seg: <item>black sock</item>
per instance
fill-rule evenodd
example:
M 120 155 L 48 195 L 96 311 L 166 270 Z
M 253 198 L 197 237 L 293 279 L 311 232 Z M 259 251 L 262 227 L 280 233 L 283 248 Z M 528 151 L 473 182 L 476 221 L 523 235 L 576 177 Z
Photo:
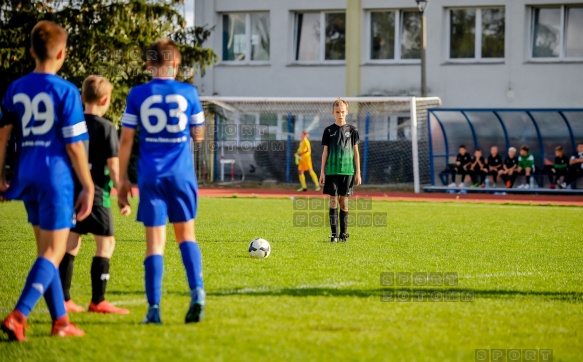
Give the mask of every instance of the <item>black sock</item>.
M 92 303 L 97 304 L 105 299 L 104 295 L 105 295 L 106 286 L 109 279 L 110 259 L 97 256 L 93 258 L 91 269 L 92 291 Z
M 340 233 L 343 234 L 347 232 L 347 223 L 348 211 L 345 211 L 341 209 L 340 212 Z
M 74 262 L 75 256 L 74 256 L 66 252 L 59 266 L 59 273 L 62 285 L 64 296 L 65 302 L 71 299 L 70 293 L 70 289 L 72 282 Z
M 526 183 L 529 184 L 530 184 L 530 181 L 531 177 L 532 176 L 528 175 L 526 177 Z
M 338 213 L 336 208 L 330 208 L 329 212 L 329 216 L 330 224 L 332 235 L 338 235 L 337 231 L 338 229 Z

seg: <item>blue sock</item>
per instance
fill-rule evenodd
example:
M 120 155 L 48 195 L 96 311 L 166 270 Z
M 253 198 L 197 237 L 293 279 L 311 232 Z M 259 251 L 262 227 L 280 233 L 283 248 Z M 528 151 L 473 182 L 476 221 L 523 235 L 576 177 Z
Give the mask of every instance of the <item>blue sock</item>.
M 203 288 L 202 267 L 202 257 L 199 246 L 196 242 L 190 241 L 186 241 L 181 243 L 179 247 L 182 255 L 183 264 L 184 264 L 190 289 L 193 290 L 196 288 Z
M 29 273 L 23 290 L 15 308 L 17 310 L 27 317 L 48 288 L 51 282 L 55 277 L 60 278 L 53 263 L 47 259 L 40 257 L 36 259 Z
M 163 255 L 151 255 L 145 259 L 144 263 L 145 269 L 145 283 L 147 300 L 150 306 L 159 305 L 161 298 L 161 289 L 164 265 L 163 262 Z
M 57 268 L 55 268 L 55 274 L 44 295 L 45 300 L 53 321 L 57 320 L 67 314 L 66 311 L 64 302 L 64 294 L 59 272 Z

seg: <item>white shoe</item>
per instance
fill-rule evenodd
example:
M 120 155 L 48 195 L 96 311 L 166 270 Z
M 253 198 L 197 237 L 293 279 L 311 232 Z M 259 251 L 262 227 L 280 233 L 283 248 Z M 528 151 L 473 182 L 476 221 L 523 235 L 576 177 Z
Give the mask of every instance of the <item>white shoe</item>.
M 452 183 L 447 186 L 449 187 L 456 187 L 456 183 L 454 182 L 452 182 Z
M 527 184 L 524 184 L 522 188 L 524 189 L 528 189 L 531 187 Z
M 560 185 L 561 188 L 566 189 L 567 187 L 566 183 L 564 182 L 563 181 Z
M 458 187 L 463 188 L 465 187 L 465 185 L 462 181 L 461 183 L 459 183 Z
M 516 188 L 519 189 L 524 189 L 526 185 L 524 184 L 520 185 Z

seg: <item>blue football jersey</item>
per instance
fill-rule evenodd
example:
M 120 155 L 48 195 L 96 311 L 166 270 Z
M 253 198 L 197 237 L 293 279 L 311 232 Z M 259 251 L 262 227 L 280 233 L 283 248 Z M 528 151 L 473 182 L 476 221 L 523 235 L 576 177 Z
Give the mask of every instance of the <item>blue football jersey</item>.
M 3 108 L 18 122 L 15 126 L 19 129 L 19 140 L 18 173 L 6 194 L 7 198 L 27 200 L 36 200 L 35 192 L 58 192 L 59 188 L 73 188 L 71 165 L 65 146 L 72 143 L 88 139 L 87 130 L 79 91 L 73 84 L 54 74 L 36 73 L 31 73 L 11 83 L 2 101 Z M 7 116 L 0 113 L 0 118 Z
M 204 125 L 204 115 L 197 91 L 193 85 L 169 79 L 154 79 L 148 83 L 132 88 L 127 98 L 126 108 L 122 118 L 122 126 L 132 128 L 139 127 L 139 135 L 140 147 L 138 163 L 138 181 L 142 178 L 150 179 L 169 176 L 194 177 L 190 132 L 190 128 Z

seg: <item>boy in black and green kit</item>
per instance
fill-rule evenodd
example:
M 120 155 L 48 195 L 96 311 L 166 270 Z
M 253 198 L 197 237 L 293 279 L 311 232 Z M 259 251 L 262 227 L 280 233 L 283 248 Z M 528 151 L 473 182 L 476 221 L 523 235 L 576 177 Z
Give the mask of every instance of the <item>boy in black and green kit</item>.
M 348 102 L 338 98 L 333 104 L 333 114 L 335 118 L 335 123 L 325 129 L 323 134 L 322 145 L 324 146 L 319 184 L 325 187 L 322 193 L 330 195 L 330 206 L 329 215 L 332 234 L 330 238 L 330 242 L 346 242 L 349 236 L 347 232 L 348 204 L 348 198 L 353 192 L 353 186 L 361 185 L 360 159 L 358 147 L 359 135 L 356 127 L 346 124 L 346 117 L 348 113 Z M 340 203 L 340 233 L 338 233 L 338 203 Z
M 520 154 L 518 158 L 518 162 L 516 172 L 517 170 L 517 175 L 525 175 L 526 180 L 525 184 L 518 186 L 519 189 L 526 189 L 534 187 L 533 186 L 531 175 L 535 172 L 534 157 L 529 151 L 529 147 L 526 145 L 520 146 Z

